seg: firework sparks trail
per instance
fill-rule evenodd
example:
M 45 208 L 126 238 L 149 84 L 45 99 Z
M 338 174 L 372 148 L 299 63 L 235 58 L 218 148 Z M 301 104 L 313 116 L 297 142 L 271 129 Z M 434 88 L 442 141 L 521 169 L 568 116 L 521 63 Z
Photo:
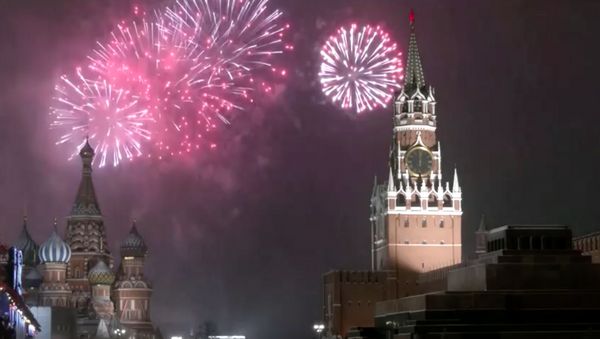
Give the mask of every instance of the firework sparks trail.
M 135 149 L 138 156 L 142 151 L 142 145 L 146 157 L 164 158 L 188 153 L 200 147 L 207 135 L 221 124 L 228 124 L 232 113 L 244 110 L 254 99 L 257 93 L 271 93 L 273 87 L 270 81 L 272 74 L 285 77 L 286 71 L 274 65 L 274 57 L 293 47 L 284 42 L 284 33 L 290 26 L 281 24 L 282 12 L 267 10 L 268 0 L 191 0 L 178 2 L 171 7 L 148 16 L 136 7 L 133 13 L 138 17 L 129 21 L 122 21 L 111 34 L 108 42 L 98 42 L 96 47 L 88 57 L 88 70 L 91 75 L 83 82 L 106 83 L 108 88 L 120 88 L 133 106 L 144 107 L 145 116 L 142 128 L 145 132 L 143 143 L 138 143 Z M 121 139 L 119 143 L 105 144 L 106 153 L 118 153 L 123 146 Z M 80 94 L 75 91 L 60 93 L 57 85 L 57 91 L 67 101 Z M 78 130 L 91 129 L 81 121 Z M 54 126 L 64 124 L 64 120 L 55 119 Z M 215 143 L 209 143 L 211 148 L 215 148 Z M 72 89 L 81 87 L 73 84 Z M 64 135 L 59 142 L 64 142 Z
M 77 68 L 75 78 L 71 79 L 63 74 L 55 87 L 54 103 L 50 112 L 52 116 L 51 128 L 59 130 L 62 134 L 56 143 L 69 145 L 70 158 L 76 156 L 88 137 L 95 142 L 96 152 L 100 155 L 94 159 L 100 168 L 109 163 L 116 167 L 123 159 L 131 159 L 142 155 L 141 143 L 150 138 L 150 133 L 145 127 L 151 118 L 147 109 L 126 90 L 116 88 L 104 81 L 91 80 L 84 75 L 81 68 Z
M 326 41 L 321 50 L 321 63 L 319 75 L 323 93 L 334 103 L 338 104 L 344 109 L 352 110 L 357 113 L 373 110 L 378 107 L 385 107 L 391 98 L 394 90 L 400 87 L 400 82 L 403 78 L 402 71 L 401 53 L 397 51 L 396 44 L 391 42 L 390 36 L 379 27 L 363 26 L 359 27 L 353 23 L 349 28 L 342 27 Z
M 155 121 L 151 126 L 153 150 L 146 153 L 149 158 L 156 152 L 158 158 L 186 153 L 200 148 L 200 142 L 206 134 L 216 127 L 215 119 L 219 118 L 222 122 L 227 123 L 224 113 L 234 108 L 241 108 L 234 102 L 246 97 L 246 89 L 235 85 L 230 81 L 224 81 L 216 75 L 202 73 L 196 69 L 207 69 L 205 61 L 194 57 L 199 46 L 181 31 L 165 25 L 162 15 L 156 13 L 152 21 L 142 20 L 119 24 L 116 31 L 112 33 L 110 42 L 106 44 L 99 44 L 90 57 L 90 69 L 98 73 L 102 78 L 106 78 L 112 83 L 128 89 L 132 92 L 136 99 L 146 105 Z M 202 84 L 191 80 L 203 76 L 208 80 Z
M 196 58 L 205 62 L 201 64 L 209 67 L 212 75 L 217 74 L 231 80 L 247 79 L 252 86 L 258 85 L 259 89 L 269 92 L 272 87 L 265 83 L 254 84 L 253 72 L 257 70 L 270 70 L 281 75 L 285 75 L 285 70 L 273 66 L 273 57 L 294 48 L 283 40 L 289 25 L 281 24 L 283 12 L 276 10 L 272 12 L 268 10 L 268 0 L 177 0 L 176 5 L 166 10 L 165 17 L 171 22 L 170 26 L 184 35 L 192 37 L 199 47 L 196 51 Z M 207 80 L 201 76 L 193 80 L 202 83 Z M 203 71 L 202 66 L 197 69 Z

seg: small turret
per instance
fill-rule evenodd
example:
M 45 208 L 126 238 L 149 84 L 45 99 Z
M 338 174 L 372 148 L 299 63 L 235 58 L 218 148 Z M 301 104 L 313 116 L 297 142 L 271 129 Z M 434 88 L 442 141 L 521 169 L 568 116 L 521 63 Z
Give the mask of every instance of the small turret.
M 485 220 L 485 215 L 483 214 L 482 213 L 478 229 L 475 233 L 476 242 L 476 246 L 475 253 L 478 254 L 486 253 L 487 251 L 487 234 Z

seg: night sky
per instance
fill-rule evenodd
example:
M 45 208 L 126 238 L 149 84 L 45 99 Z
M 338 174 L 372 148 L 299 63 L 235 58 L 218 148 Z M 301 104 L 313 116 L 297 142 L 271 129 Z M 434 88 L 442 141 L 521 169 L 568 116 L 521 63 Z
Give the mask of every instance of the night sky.
M 577 234 L 600 229 L 597 191 L 600 187 L 599 143 L 600 1 L 402 0 L 271 0 L 274 5 L 285 10 L 292 27 L 295 52 L 285 63 L 291 75 L 272 103 L 244 113 L 218 135 L 218 149 L 189 159 L 161 162 L 136 161 L 119 167 L 95 170 L 94 179 L 113 254 L 135 218 L 150 248 L 146 272 L 154 283 L 153 318 L 166 335 L 185 331 L 203 321 L 212 319 L 225 331 L 245 334 L 250 338 L 308 338 L 313 322 L 320 318 L 321 275 L 331 269 L 369 269 L 369 200 L 374 174 L 386 179 L 388 150 L 392 131 L 391 108 L 354 117 L 326 103 L 316 81 L 319 44 L 339 25 L 352 22 L 383 24 L 404 50 L 408 44 L 408 9 L 415 8 L 417 36 L 427 82 L 435 87 L 438 104 L 438 137 L 441 143 L 444 174 L 448 180 L 456 164 L 464 196 L 463 249 L 469 254 L 480 215 L 485 212 L 490 227 L 510 223 L 564 223 L 572 226 Z M 79 184 L 80 161 L 66 161 L 48 130 L 48 109 L 56 78 L 82 61 L 96 39 L 103 39 L 117 20 L 128 16 L 133 0 L 29 1 L 2 1 L 0 8 L 0 242 L 12 243 L 20 230 L 22 210 L 26 206 L 34 239 L 41 244 L 50 234 L 53 217 L 62 218 L 62 230 Z

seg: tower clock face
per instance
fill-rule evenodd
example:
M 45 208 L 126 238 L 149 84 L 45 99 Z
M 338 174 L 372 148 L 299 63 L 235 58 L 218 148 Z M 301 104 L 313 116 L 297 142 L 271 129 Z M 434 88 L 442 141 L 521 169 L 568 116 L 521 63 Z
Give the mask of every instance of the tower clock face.
M 418 147 L 416 148 L 410 149 L 406 155 L 406 163 L 410 172 L 416 175 L 422 175 L 430 173 L 432 169 L 432 165 L 433 159 L 432 155 L 430 151 L 424 147 Z

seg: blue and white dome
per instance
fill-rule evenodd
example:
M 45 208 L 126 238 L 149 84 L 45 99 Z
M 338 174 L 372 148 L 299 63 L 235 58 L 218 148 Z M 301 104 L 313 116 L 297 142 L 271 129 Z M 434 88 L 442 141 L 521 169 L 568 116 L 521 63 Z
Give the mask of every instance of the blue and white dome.
M 56 228 L 56 224 L 55 222 L 53 232 L 48 240 L 42 244 L 39 250 L 39 258 L 42 263 L 52 262 L 57 263 L 66 263 L 70 260 L 71 254 L 71 250 L 68 244 L 64 242 L 61 238 L 57 233 Z

